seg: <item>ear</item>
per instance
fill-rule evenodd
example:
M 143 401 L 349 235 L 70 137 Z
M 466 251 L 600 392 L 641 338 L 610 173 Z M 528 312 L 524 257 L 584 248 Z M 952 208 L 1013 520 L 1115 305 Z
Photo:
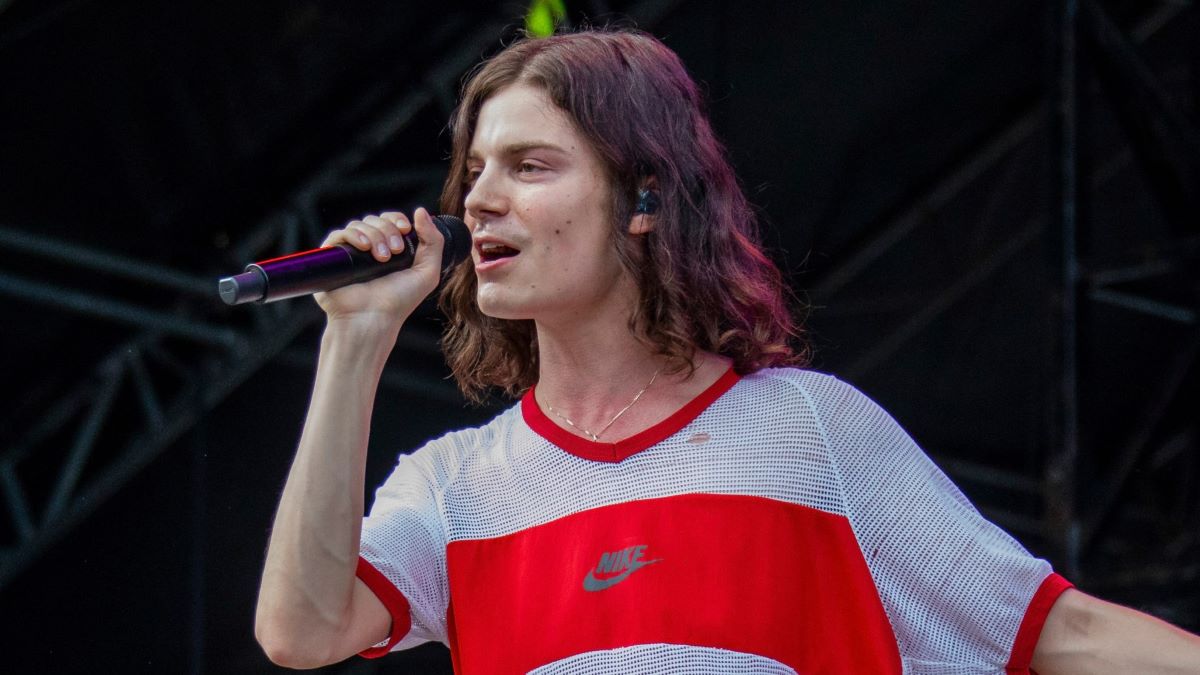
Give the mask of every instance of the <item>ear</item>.
M 631 219 L 629 227 L 629 233 L 633 235 L 643 235 L 648 233 L 654 228 L 654 216 L 649 214 L 641 213 L 636 213 Z

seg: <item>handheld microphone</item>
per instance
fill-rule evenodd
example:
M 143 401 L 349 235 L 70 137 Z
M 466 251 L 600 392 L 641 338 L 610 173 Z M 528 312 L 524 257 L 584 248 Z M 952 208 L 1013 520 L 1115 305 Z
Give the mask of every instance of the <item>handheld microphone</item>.
M 359 250 L 345 243 L 297 253 L 248 265 L 243 273 L 219 279 L 218 294 L 227 305 L 236 305 L 252 302 L 267 303 L 333 289 L 368 280 L 411 267 L 418 244 L 416 233 L 412 230 L 404 236 L 405 248 L 384 262 L 377 261 L 370 252 Z M 445 240 L 442 257 L 442 272 L 469 256 L 471 238 L 465 223 L 455 216 L 439 215 L 431 219 Z

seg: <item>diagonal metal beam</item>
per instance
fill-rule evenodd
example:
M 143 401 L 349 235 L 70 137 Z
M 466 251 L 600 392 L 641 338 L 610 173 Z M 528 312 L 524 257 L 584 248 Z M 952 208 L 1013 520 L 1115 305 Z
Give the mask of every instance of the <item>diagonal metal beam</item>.
M 0 226 L 0 245 L 12 250 L 36 255 L 75 267 L 99 272 L 151 285 L 159 286 L 195 295 L 209 297 L 213 291 L 213 284 L 211 280 L 188 274 L 175 269 L 154 263 L 118 255 L 54 237 L 33 234 L 17 229 Z
M 62 286 L 26 279 L 15 275 L 0 273 L 0 293 L 21 301 L 41 304 L 73 312 L 179 336 L 200 342 L 225 347 L 235 347 L 242 339 L 238 332 L 228 328 L 211 325 L 185 315 L 166 313 Z M 217 288 L 214 282 L 209 290 Z
M 31 510 L 23 489 L 11 462 L 7 460 L 0 461 L 0 486 L 2 486 L 6 504 L 18 537 L 20 541 L 28 541 L 33 538 L 36 531 Z
M 1088 260 L 1084 274 L 1084 281 L 1093 289 L 1161 276 L 1169 273 L 1193 268 L 1200 260 L 1200 234 L 1150 245 L 1143 244 L 1119 257 L 1102 260 Z
M 1195 309 L 1151 298 L 1138 294 L 1101 288 L 1093 290 L 1088 293 L 1088 298 L 1094 301 L 1126 309 L 1148 315 L 1184 324 L 1191 325 L 1197 323 L 1198 313 Z
M 111 410 L 124 379 L 124 369 L 117 364 L 105 364 L 102 373 L 103 380 L 102 389 L 87 414 L 84 423 L 77 433 L 69 453 L 55 483 L 43 516 L 43 523 L 51 522 L 59 516 L 76 487 L 88 458 L 95 446 L 103 426 Z

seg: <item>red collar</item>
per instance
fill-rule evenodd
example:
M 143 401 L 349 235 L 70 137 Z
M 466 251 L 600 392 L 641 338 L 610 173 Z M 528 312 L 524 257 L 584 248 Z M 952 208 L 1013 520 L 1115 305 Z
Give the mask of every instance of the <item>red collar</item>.
M 692 400 L 664 420 L 632 436 L 613 443 L 592 441 L 569 432 L 558 425 L 542 411 L 536 401 L 533 387 L 522 397 L 521 408 L 523 417 L 527 425 L 536 433 L 563 450 L 584 459 L 606 462 L 619 462 L 666 439 L 683 428 L 741 379 L 731 367 L 711 385 Z

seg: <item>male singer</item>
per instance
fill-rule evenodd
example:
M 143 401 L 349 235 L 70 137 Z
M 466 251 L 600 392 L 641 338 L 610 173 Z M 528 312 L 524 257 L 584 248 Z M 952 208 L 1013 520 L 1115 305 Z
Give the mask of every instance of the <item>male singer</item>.
M 1200 639 L 1144 615 L 1086 596 L 982 517 L 885 412 L 846 383 L 807 370 L 781 276 L 756 243 L 754 216 L 703 111 L 697 87 L 674 52 L 644 33 L 593 31 L 516 42 L 474 72 L 452 121 L 453 151 L 441 208 L 466 220 L 474 243 L 471 263 L 454 268 L 440 298 L 450 321 L 443 347 L 460 387 L 471 398 L 497 387 L 521 401 L 482 427 L 450 433 L 401 458 L 363 519 L 364 467 L 373 402 L 382 367 L 406 318 L 440 283 L 441 238 L 424 210 L 365 217 L 330 235 L 325 244 L 346 242 L 385 260 L 403 249 L 402 235 L 414 230 L 421 242 L 411 269 L 316 296 L 327 318 L 308 416 L 271 535 L 258 605 L 256 634 L 272 661 L 299 668 L 328 664 L 358 653 L 372 657 L 434 639 L 448 645 L 458 673 L 645 673 L 1200 673 Z M 405 411 L 386 410 L 401 425 Z

